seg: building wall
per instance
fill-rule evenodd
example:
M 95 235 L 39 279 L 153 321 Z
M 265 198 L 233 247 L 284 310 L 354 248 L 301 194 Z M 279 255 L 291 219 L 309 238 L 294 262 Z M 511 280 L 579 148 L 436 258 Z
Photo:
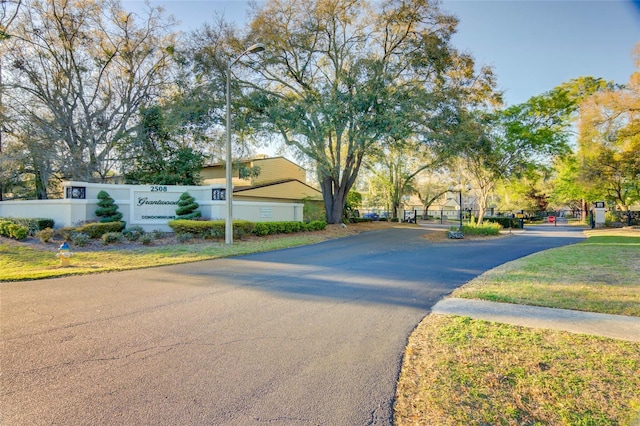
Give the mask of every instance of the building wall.
M 251 166 L 260 168 L 260 174 L 252 180 L 252 184 L 255 185 L 272 182 L 284 179 L 296 179 L 302 182 L 306 182 L 306 170 L 283 157 L 277 157 L 275 158 L 269 158 L 253 160 Z
M 294 163 L 283 157 L 275 157 L 273 158 L 254 159 L 244 162 L 248 167 L 260 167 L 260 174 L 256 177 L 249 179 L 240 179 L 238 169 L 231 170 L 235 187 L 258 185 L 278 181 L 285 179 L 295 179 L 306 183 L 306 170 Z M 201 170 L 201 176 L 203 180 L 208 181 L 213 180 L 222 182 L 226 179 L 225 164 L 210 166 L 206 167 Z
M 168 221 L 174 219 L 178 201 L 181 194 L 187 192 L 196 199 L 203 217 L 214 219 L 226 219 L 226 203 L 220 191 L 225 189 L 219 186 L 121 185 L 78 182 L 64 182 L 65 199 L 51 200 L 5 201 L 0 202 L 0 217 L 40 217 L 54 219 L 56 227 L 72 226 L 83 221 L 96 219 L 95 212 L 98 206 L 97 194 L 102 190 L 106 191 L 114 200 L 128 226 L 140 226 L 149 231 L 156 229 L 166 231 L 172 230 L 167 226 Z M 303 204 L 289 202 L 279 202 L 275 201 L 263 202 L 233 199 L 233 218 L 256 222 L 263 221 L 303 221 Z

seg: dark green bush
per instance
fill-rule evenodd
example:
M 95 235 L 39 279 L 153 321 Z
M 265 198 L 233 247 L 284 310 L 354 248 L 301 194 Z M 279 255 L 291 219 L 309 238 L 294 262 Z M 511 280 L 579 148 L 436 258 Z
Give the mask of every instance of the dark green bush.
M 281 222 L 261 222 L 255 223 L 252 234 L 259 236 L 263 236 L 287 233 L 292 233 L 308 231 L 316 231 L 326 229 L 326 221 L 313 221 L 308 223 L 302 222 L 283 221 Z
M 188 233 L 201 238 L 214 238 L 219 239 L 225 237 L 225 220 L 206 221 L 177 219 L 169 222 L 168 224 L 177 234 L 184 233 Z M 234 236 L 240 239 L 245 235 L 251 233 L 254 227 L 254 223 L 248 221 L 238 220 L 234 220 L 233 223 Z
M 520 223 L 519 219 L 509 217 L 505 216 L 501 216 L 499 217 L 488 217 L 484 218 L 484 221 L 487 222 L 496 223 L 500 224 L 503 228 L 520 228 Z M 511 222 L 511 227 L 510 225 Z
M 201 217 L 201 212 L 196 209 L 200 206 L 195 200 L 188 192 L 184 192 L 180 197 L 178 203 L 178 207 L 175 211 L 177 220 L 188 220 L 197 218 Z
M 120 222 L 123 216 L 121 212 L 118 212 L 118 207 L 113 199 L 106 191 L 101 190 L 98 194 L 97 197 L 99 200 L 98 204 L 99 208 L 95 212 L 96 216 L 101 217 L 100 222 L 103 223 Z
M 373 222 L 373 220 L 372 218 L 354 217 L 353 217 L 348 220 L 352 223 L 358 223 Z
M 317 221 L 312 221 L 304 225 L 306 231 L 318 231 L 326 229 L 327 224 L 326 221 L 322 220 L 315 220 Z
M 131 241 L 136 241 L 142 237 L 145 233 L 144 229 L 142 227 L 138 226 L 133 226 L 131 227 L 126 229 L 122 231 L 123 236 L 128 240 Z
M 88 223 L 79 227 L 75 228 L 74 232 L 86 233 L 91 238 L 101 238 L 105 234 L 109 232 L 121 232 L 124 228 L 125 225 L 124 222 L 108 222 L 104 223 L 101 222 L 97 223 Z

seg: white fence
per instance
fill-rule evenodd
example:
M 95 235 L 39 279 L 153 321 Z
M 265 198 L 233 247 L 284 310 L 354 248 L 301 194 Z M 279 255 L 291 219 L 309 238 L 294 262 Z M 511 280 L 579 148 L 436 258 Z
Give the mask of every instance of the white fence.
M 0 217 L 34 218 L 38 217 L 54 219 L 56 227 L 71 226 L 83 221 L 95 219 L 98 200 L 97 195 L 103 189 L 114 199 L 128 226 L 140 226 L 147 231 L 156 230 L 171 231 L 167 223 L 174 218 L 179 198 L 182 193 L 187 192 L 196 199 L 203 217 L 214 219 L 226 219 L 225 190 L 220 185 L 199 186 L 137 185 L 98 184 L 82 182 L 63 182 L 65 199 L 14 201 L 0 201 Z M 303 203 L 256 202 L 248 200 L 233 200 L 233 218 L 257 222 L 282 221 L 303 221 Z

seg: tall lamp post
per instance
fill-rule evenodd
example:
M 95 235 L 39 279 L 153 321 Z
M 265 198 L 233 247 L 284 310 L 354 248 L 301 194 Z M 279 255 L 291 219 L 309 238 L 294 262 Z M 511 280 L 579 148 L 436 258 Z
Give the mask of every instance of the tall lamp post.
M 457 191 L 459 194 L 459 231 L 462 232 L 463 226 L 463 214 L 462 193 L 463 189 L 465 189 L 462 185 L 459 185 L 457 189 L 452 186 L 449 187 L 449 191 L 454 192 L 452 191 Z M 466 191 L 470 191 L 471 190 L 471 186 L 470 184 L 466 186 Z
M 233 230 L 232 195 L 233 186 L 232 183 L 232 164 L 231 141 L 231 77 L 231 67 L 243 57 L 248 54 L 258 53 L 265 50 L 265 46 L 259 43 L 251 46 L 234 59 L 228 62 L 226 72 L 226 186 L 225 193 L 226 207 L 225 232 L 225 244 L 233 244 Z

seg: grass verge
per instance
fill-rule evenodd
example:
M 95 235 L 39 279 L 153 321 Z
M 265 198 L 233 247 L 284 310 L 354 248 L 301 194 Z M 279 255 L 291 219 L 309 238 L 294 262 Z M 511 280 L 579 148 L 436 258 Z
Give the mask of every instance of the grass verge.
M 229 246 L 219 242 L 143 247 L 132 250 L 74 251 L 70 267 L 61 267 L 60 262 L 53 253 L 35 247 L 0 244 L 0 281 L 18 281 L 113 271 L 118 271 L 207 260 L 224 257 L 274 250 L 319 242 L 325 240 L 324 236 L 304 233 L 273 239 L 263 239 L 239 242 Z
M 426 317 L 411 335 L 405 353 L 394 406 L 394 424 L 399 425 L 634 425 L 640 425 L 640 344 L 556 331 L 532 329 L 454 316 L 432 314 Z M 595 232 L 584 242 L 571 246 L 541 252 L 504 265 L 482 275 L 456 291 L 453 296 L 608 313 L 640 316 L 640 233 L 631 231 L 613 234 Z
M 419 326 L 407 345 L 401 376 L 397 385 L 394 425 L 628 425 L 637 424 L 640 405 L 640 344 L 547 330 L 536 330 L 460 317 L 430 314 Z
M 536 253 L 521 259 L 505 264 L 478 277 L 454 292 L 453 297 L 469 298 L 603 313 L 640 316 L 640 231 L 635 235 L 593 235 L 581 243 Z

